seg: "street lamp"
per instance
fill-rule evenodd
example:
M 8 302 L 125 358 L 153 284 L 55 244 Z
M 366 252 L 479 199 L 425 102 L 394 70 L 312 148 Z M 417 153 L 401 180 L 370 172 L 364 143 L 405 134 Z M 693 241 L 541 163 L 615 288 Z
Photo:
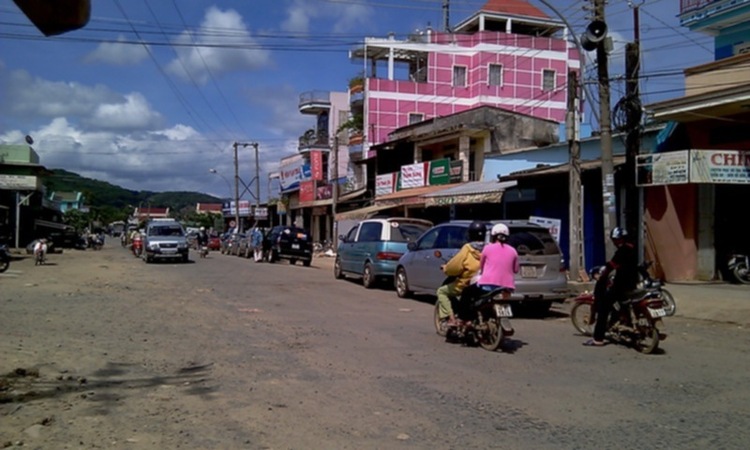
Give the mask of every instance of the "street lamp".
M 228 187 L 230 193 L 232 191 L 231 184 L 230 184 L 228 179 L 221 173 L 216 170 L 217 169 L 211 168 L 209 170 L 210 173 L 218 175 L 224 180 Z
M 239 207 L 237 187 L 235 184 L 235 198 L 234 202 L 235 208 L 235 227 L 239 226 Z M 210 173 L 219 175 L 225 182 L 231 193 L 232 189 L 228 179 L 224 175 L 213 168 L 210 168 L 209 171 Z M 231 212 L 231 207 L 230 210 Z

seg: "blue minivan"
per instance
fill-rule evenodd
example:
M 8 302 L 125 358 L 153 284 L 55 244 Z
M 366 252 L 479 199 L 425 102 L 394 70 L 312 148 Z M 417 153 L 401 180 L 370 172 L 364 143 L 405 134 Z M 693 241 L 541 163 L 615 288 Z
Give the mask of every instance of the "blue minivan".
M 339 243 L 334 268 L 334 275 L 338 280 L 348 276 L 362 278 L 363 286 L 368 289 L 374 287 L 377 281 L 384 279 L 392 282 L 398 261 L 407 250 L 407 244 L 415 241 L 426 231 L 432 227 L 432 222 L 422 219 L 398 217 L 389 218 L 374 218 L 365 220 L 356 225 L 344 236 L 339 236 Z

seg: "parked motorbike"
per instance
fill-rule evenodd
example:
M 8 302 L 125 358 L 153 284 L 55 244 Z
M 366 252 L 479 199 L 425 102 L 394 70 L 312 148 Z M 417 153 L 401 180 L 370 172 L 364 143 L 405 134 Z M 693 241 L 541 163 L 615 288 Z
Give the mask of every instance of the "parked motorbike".
M 202 258 L 206 258 L 209 252 L 208 247 L 205 245 L 204 245 L 200 247 L 200 257 Z
M 750 255 L 734 254 L 730 258 L 727 266 L 729 272 L 736 282 L 744 284 L 750 284 Z
M 0 273 L 4 272 L 9 268 L 10 262 L 10 254 L 8 250 L 7 245 L 3 244 L 0 247 Z
M 658 348 L 660 341 L 666 339 L 666 334 L 660 331 L 663 324 L 662 318 L 667 316 L 661 291 L 657 289 L 649 289 L 635 291 L 631 297 L 621 302 L 615 302 L 608 327 L 608 338 L 615 342 L 631 346 L 645 354 L 650 354 Z M 586 336 L 592 336 L 595 322 L 596 301 L 593 294 L 585 291 L 574 299 L 570 315 L 572 323 L 578 332 Z
M 663 307 L 667 314 L 667 316 L 673 316 L 676 311 L 676 303 L 674 297 L 667 289 L 663 287 L 663 281 L 661 280 L 652 278 L 648 270 L 653 263 L 652 261 L 646 261 L 639 266 L 640 279 L 639 288 L 650 290 L 657 290 L 660 292 L 663 303 Z
M 453 301 L 453 305 L 459 324 L 455 326 L 449 326 L 446 319 L 440 319 L 439 312 L 439 303 L 435 303 L 434 321 L 436 332 L 440 335 L 474 345 L 478 344 L 483 348 L 489 351 L 495 351 L 500 347 L 505 337 L 513 336 L 514 330 L 509 320 L 512 316 L 512 308 L 507 298 L 510 291 L 506 288 L 499 288 L 489 291 L 485 291 L 473 284 L 464 289 L 460 301 Z

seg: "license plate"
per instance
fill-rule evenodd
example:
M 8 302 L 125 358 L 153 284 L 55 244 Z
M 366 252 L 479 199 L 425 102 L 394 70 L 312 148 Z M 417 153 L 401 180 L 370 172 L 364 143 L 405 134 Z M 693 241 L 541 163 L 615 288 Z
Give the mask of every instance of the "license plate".
M 161 249 L 162 253 L 167 253 L 165 254 L 172 253 L 176 253 L 177 251 L 176 249 L 170 248 L 164 248 L 166 249 Z
M 495 304 L 494 307 L 495 307 L 495 311 L 497 316 L 502 318 L 505 317 L 512 317 L 512 309 L 510 305 L 506 304 Z
M 652 318 L 655 318 L 666 317 L 667 315 L 666 311 L 662 308 L 648 308 L 648 310 Z
M 291 247 L 293 249 L 298 250 L 300 248 L 299 244 L 292 244 Z
M 524 278 L 536 278 L 537 276 L 537 268 L 534 266 L 521 266 L 521 276 Z

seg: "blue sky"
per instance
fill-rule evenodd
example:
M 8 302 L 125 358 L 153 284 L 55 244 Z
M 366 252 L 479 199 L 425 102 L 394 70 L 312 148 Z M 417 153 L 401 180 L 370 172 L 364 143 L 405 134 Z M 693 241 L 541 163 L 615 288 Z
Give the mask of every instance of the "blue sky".
M 298 112 L 299 93 L 312 90 L 346 90 L 347 82 L 361 67 L 348 59 L 348 51 L 368 36 L 385 37 L 390 31 L 401 37 L 428 26 L 441 29 L 443 0 L 92 0 L 92 18 L 85 28 L 55 37 L 44 37 L 10 0 L 0 0 L 0 143 L 21 144 L 25 135 L 32 135 L 43 166 L 60 168 L 135 190 L 191 190 L 223 197 L 232 196 L 233 141 L 259 143 L 262 201 L 267 198 L 268 172 L 275 170 L 280 158 L 295 153 L 297 138 L 313 125 L 313 119 Z M 640 10 L 644 104 L 682 95 L 682 69 L 713 60 L 712 39 L 680 27 L 677 15 L 680 3 L 674 0 L 640 0 Z M 633 38 L 633 13 L 628 1 L 609 1 L 608 21 L 615 44 L 610 67 L 613 78 L 623 74 L 623 45 Z M 579 32 L 588 24 L 584 0 L 549 0 Z M 453 25 L 481 7 L 485 0 L 452 0 L 450 15 Z M 252 146 L 239 150 L 240 177 L 248 184 L 255 174 Z M 612 105 L 623 94 L 621 83 L 613 83 Z M 546 11 L 543 2 L 531 0 L 532 4 Z M 596 74 L 591 65 L 585 74 Z

